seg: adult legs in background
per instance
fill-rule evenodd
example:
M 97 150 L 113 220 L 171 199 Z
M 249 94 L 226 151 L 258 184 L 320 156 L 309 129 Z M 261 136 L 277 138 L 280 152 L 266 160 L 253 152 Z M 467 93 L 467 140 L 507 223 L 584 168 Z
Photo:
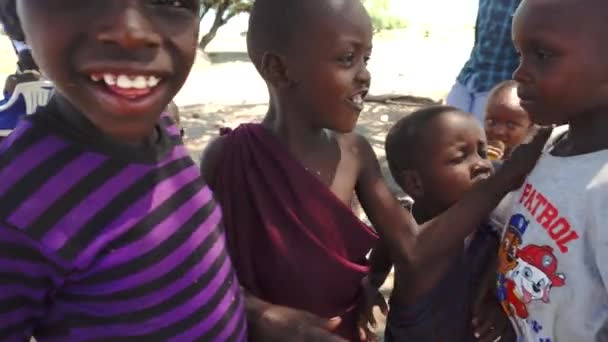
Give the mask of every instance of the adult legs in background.
M 448 94 L 446 100 L 446 104 L 457 108 L 463 111 L 468 112 L 472 109 L 473 101 L 473 93 L 464 85 L 459 82 L 456 82 Z
M 482 92 L 480 93 L 476 93 L 472 95 L 473 98 L 471 108 L 469 111 L 471 113 L 483 124 L 485 119 L 485 113 L 486 105 L 488 98 L 490 92 Z
M 481 92 L 477 93 L 472 91 L 466 86 L 458 82 L 456 82 L 450 91 L 446 99 L 446 104 L 457 108 L 463 111 L 471 113 L 478 119 L 481 124 L 484 120 L 486 103 L 488 98 L 489 92 Z

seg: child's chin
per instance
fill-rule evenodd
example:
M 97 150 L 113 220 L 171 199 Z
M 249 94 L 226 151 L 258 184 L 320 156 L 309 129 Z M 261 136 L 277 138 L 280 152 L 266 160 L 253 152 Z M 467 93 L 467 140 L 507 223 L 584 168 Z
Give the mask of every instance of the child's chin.
M 560 125 L 567 121 L 566 117 L 568 116 L 563 113 L 561 113 L 553 108 L 544 108 L 538 105 L 526 110 L 529 115 L 530 119 L 534 124 L 542 126 L 553 125 Z
M 338 127 L 330 129 L 338 133 L 345 134 L 352 133 L 354 130 L 356 126 L 356 124 L 354 124 L 354 125 Z
M 557 116 L 553 113 L 541 112 L 537 110 L 537 111 L 533 112 L 529 112 L 530 118 L 533 123 L 537 125 L 543 126 L 556 124 L 557 118 Z

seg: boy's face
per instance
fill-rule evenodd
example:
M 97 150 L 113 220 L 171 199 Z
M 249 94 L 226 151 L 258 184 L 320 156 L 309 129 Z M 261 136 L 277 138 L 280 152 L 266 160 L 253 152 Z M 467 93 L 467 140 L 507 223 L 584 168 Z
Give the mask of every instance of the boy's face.
M 513 27 L 513 42 L 521 57 L 520 64 L 514 74 L 514 79 L 519 83 L 518 92 L 522 106 L 530 115 L 533 122 L 540 124 L 564 124 L 578 115 L 589 113 L 599 107 L 604 107 L 607 102 L 606 85 L 608 81 L 608 64 L 602 40 L 606 37 L 601 28 L 607 26 L 591 12 L 597 3 L 584 5 L 582 1 L 564 1 L 524 0 L 514 16 Z
M 34 55 L 45 75 L 53 81 L 59 93 L 103 131 L 116 131 L 117 126 L 125 131 L 136 130 L 154 125 L 160 114 L 184 83 L 194 59 L 198 32 L 198 0 L 160 1 L 156 0 L 19 0 L 18 12 L 25 35 Z
M 414 200 L 423 202 L 427 210 L 434 210 L 438 213 L 444 211 L 459 200 L 476 182 L 488 178 L 492 172 L 492 166 L 486 155 L 487 149 L 484 133 L 477 120 L 473 117 L 455 113 L 447 113 L 437 117 L 427 124 L 421 137 L 421 147 L 418 174 L 421 183 L 422 191 L 422 197 Z
M 359 0 L 337 0 L 328 2 L 314 1 L 318 3 L 326 3 L 317 9 L 310 9 L 311 13 L 306 27 L 302 27 L 294 34 L 287 56 L 287 69 L 297 85 L 290 90 L 290 100 L 310 114 L 309 120 L 313 126 L 330 129 L 340 132 L 349 132 L 354 129 L 359 115 L 364 106 L 364 100 L 370 85 L 371 77 L 366 65 L 371 53 L 373 32 L 370 18 Z
M 519 104 L 519 99 L 516 93 L 516 89 L 512 88 L 496 94 L 489 99 L 486 110 L 485 125 L 485 131 L 488 142 L 497 141 L 502 141 L 505 145 L 508 152 L 517 146 L 524 142 L 530 131 L 532 124 L 528 115 Z

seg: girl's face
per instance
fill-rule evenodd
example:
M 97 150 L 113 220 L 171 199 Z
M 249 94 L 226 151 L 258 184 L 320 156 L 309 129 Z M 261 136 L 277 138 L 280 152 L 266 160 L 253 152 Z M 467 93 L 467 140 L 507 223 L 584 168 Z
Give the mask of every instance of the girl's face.
M 140 139 L 152 132 L 160 114 L 182 86 L 194 61 L 198 35 L 199 19 L 199 0 L 19 0 L 17 10 L 25 36 L 42 71 L 55 84 L 59 97 L 65 99 L 78 111 L 82 113 L 104 133 L 126 139 Z

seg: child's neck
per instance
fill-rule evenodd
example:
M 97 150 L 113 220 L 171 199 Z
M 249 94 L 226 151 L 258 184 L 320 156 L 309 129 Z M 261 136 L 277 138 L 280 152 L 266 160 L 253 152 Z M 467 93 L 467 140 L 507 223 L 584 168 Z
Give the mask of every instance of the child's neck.
M 275 134 L 278 139 L 286 145 L 288 149 L 292 151 L 311 150 L 315 150 L 325 144 L 329 141 L 329 131 L 325 129 L 311 125 L 305 118 L 307 113 L 296 113 L 283 110 L 277 105 L 271 103 L 267 113 L 262 123 L 265 127 Z
M 552 154 L 558 156 L 572 156 L 596 152 L 601 150 L 608 149 L 608 139 L 606 135 L 606 130 L 608 127 L 608 113 L 598 113 L 580 117 L 569 122 L 569 129 L 566 138 L 557 143 Z
M 128 131 L 121 129 L 121 125 L 113 125 L 118 128 L 115 130 L 102 130 L 97 123 L 93 122 L 88 116 L 77 109 L 66 99 L 62 96 L 55 96 L 54 100 L 56 101 L 59 110 L 59 114 L 68 124 L 84 133 L 93 133 L 92 130 L 99 132 L 106 136 L 110 140 L 119 143 L 135 147 L 153 145 L 158 141 L 159 135 L 158 131 L 154 128 L 156 124 L 149 129 L 142 130 L 139 132 Z

